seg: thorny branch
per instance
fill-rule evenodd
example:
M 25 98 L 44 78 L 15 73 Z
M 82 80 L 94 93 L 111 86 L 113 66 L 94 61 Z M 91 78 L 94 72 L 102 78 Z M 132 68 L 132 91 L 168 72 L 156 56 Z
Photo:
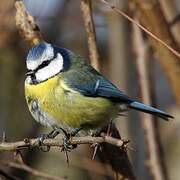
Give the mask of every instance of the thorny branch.
M 69 142 L 71 145 L 78 144 L 88 144 L 101 143 L 105 142 L 110 144 L 124 149 L 129 141 L 125 141 L 121 139 L 114 138 L 109 136 L 99 137 L 86 136 L 84 137 L 74 137 L 69 140 Z M 30 139 L 27 138 L 22 141 L 12 142 L 1 142 L 0 145 L 0 152 L 11 151 L 16 151 L 18 150 L 31 148 L 40 147 L 39 144 L 39 138 L 31 139 Z M 45 146 L 56 147 L 63 147 L 63 138 L 59 139 L 46 139 L 43 141 L 43 145 Z
M 2 178 L 9 180 L 21 180 L 21 179 L 13 175 L 1 168 L 0 169 L 0 179 L 2 180 Z
M 22 158 L 21 152 L 20 151 L 16 151 L 14 154 L 14 161 L 3 161 L 1 162 L 2 168 L 3 170 L 0 169 L 0 175 L 2 175 L 2 176 L 7 178 L 8 179 L 15 180 L 19 180 L 20 178 L 16 176 L 12 175 L 9 173 L 5 171 L 3 171 L 4 169 L 4 167 L 17 169 L 23 171 L 27 172 L 32 176 L 33 176 L 49 180 L 63 180 L 66 178 L 63 178 L 51 175 L 44 172 L 42 172 L 31 167 L 25 164 Z

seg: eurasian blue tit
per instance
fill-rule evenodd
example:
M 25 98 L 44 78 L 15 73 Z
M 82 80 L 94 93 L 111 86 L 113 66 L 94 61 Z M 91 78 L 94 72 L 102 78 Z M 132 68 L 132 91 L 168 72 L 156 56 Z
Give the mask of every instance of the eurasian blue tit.
M 100 129 L 109 122 L 117 117 L 120 112 L 130 110 L 128 109 L 133 109 L 145 112 L 167 120 L 174 117 L 160 110 L 136 101 L 127 96 L 101 74 L 88 64 L 85 61 L 82 57 L 65 48 L 58 47 L 58 46 L 46 43 L 40 43 L 32 48 L 29 52 L 26 61 L 27 68 L 28 70 L 25 82 L 25 96 L 30 111 L 35 120 L 44 125 L 56 129 L 61 128 L 70 133 L 72 130 L 81 128 L 87 133 Z

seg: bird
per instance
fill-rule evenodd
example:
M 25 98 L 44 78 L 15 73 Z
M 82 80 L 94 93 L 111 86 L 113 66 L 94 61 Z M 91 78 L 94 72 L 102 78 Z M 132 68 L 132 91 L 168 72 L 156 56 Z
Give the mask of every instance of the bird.
M 81 131 L 86 134 L 91 135 L 97 132 L 111 121 L 117 118 L 120 113 L 132 109 L 153 115 L 165 120 L 168 120 L 174 117 L 169 114 L 156 108 L 149 106 L 130 98 L 120 90 L 104 76 L 93 68 L 90 64 L 88 64 L 84 58 L 68 49 L 60 47 L 56 45 L 45 42 L 43 42 L 36 45 L 29 50 L 26 60 L 27 72 L 25 82 L 25 97 L 29 110 L 36 121 L 45 126 L 49 127 L 53 130 L 61 129 L 66 134 L 72 134 L 75 132 Z

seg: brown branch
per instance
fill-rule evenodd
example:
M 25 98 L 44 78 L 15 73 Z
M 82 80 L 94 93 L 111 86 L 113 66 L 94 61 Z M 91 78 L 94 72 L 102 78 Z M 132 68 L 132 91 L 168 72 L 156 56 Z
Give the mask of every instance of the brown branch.
M 155 40 L 164 46 L 168 49 L 175 55 L 180 58 L 180 54 L 177 49 L 178 48 L 174 48 L 172 45 L 172 48 L 169 44 L 169 42 L 167 43 L 162 39 L 158 36 L 153 33 L 153 31 L 148 30 L 148 29 L 136 21 L 125 13 L 123 12 L 119 9 L 114 6 L 113 6 L 110 4 L 105 0 L 99 0 L 108 6 L 110 8 L 126 18 L 127 19 L 132 23 L 135 24 L 146 33 Z
M 144 25 L 144 26 L 141 25 L 134 20 L 126 14 L 117 8 L 111 5 L 105 0 L 99 0 L 104 3 L 109 7 L 121 15 L 122 15 L 145 32 L 151 37 L 150 40 L 153 47 L 156 51 L 158 56 L 158 59 L 164 71 L 166 76 L 168 79 L 171 86 L 172 91 L 175 97 L 177 104 L 179 104 L 180 106 L 180 84 L 176 82 L 180 82 L 180 55 L 178 46 L 175 41 L 173 36 L 169 30 L 168 23 L 167 23 L 163 13 L 157 0 L 134 0 L 132 1 L 136 3 L 136 6 L 140 15 L 140 19 Z M 168 48 L 171 51 L 167 51 Z
M 34 17 L 31 16 L 26 10 L 24 5 L 22 1 L 17 1 L 16 0 L 15 5 L 17 12 L 16 10 L 16 15 L 15 19 L 16 21 L 16 25 L 21 36 L 27 43 L 30 47 L 31 47 L 43 41 L 43 39 L 39 29 L 36 23 L 35 22 Z
M 34 176 L 37 177 L 49 180 L 64 180 L 64 178 L 62 178 L 50 175 L 45 173 L 32 168 L 27 165 L 23 163 L 9 162 L 4 162 L 6 163 L 2 163 L 9 167 L 22 170 L 25 171 Z
M 159 148 L 160 146 L 160 142 L 159 137 L 156 136 L 158 130 L 155 126 L 155 122 L 153 121 L 153 117 L 147 114 L 143 113 L 141 115 L 141 122 L 142 128 L 144 132 L 144 136 L 147 150 L 147 157 L 146 164 L 149 170 L 153 180 L 166 180 L 168 179 L 166 171 L 164 167 L 165 167 L 162 160 L 161 159 L 161 153 Z M 136 61 L 136 66 L 138 74 L 139 82 L 139 90 L 140 88 L 142 102 L 151 105 L 151 93 L 152 95 L 150 84 L 150 80 L 147 66 L 148 58 L 148 48 L 143 39 L 142 34 L 140 30 L 137 26 L 133 26 L 134 34 L 134 48 L 137 56 Z
M 151 1 L 147 0 L 145 5 L 144 2 L 140 0 L 134 0 L 135 3 L 139 13 L 139 18 L 142 23 L 149 29 L 155 33 L 156 35 L 169 44 L 176 49 L 178 49 L 178 46 L 175 41 L 170 31 L 169 32 L 169 27 L 167 22 L 165 18 L 159 3 L 155 0 Z M 180 84 L 176 82 L 180 82 L 180 65 L 179 58 L 171 53 L 163 46 L 155 41 L 151 39 L 150 40 L 152 47 L 156 50 L 158 58 L 158 59 L 170 83 L 172 90 L 173 93 L 176 99 L 176 101 L 180 106 L 180 93 L 179 95 L 180 89 Z
M 10 173 L 5 171 L 4 169 L 0 169 L 0 179 L 3 180 L 5 179 L 10 180 L 21 180 L 21 179 L 15 176 L 10 174 Z
M 94 68 L 98 70 L 100 69 L 100 65 L 98 59 L 99 61 L 99 56 L 96 43 L 95 29 L 93 23 L 92 13 L 91 8 L 91 0 L 81 0 L 80 3 L 83 16 L 84 23 L 86 32 L 88 45 L 89 53 L 91 64 Z
M 135 3 L 139 14 L 139 18 L 142 23 L 150 30 L 153 32 L 164 41 L 171 45 L 174 49 L 178 49 L 178 45 L 177 45 L 171 32 L 170 32 L 168 24 L 165 18 L 161 8 L 160 5 L 157 0 L 143 0 L 145 1 L 139 0 L 134 0 Z M 163 46 L 152 39 L 150 39 L 151 44 L 152 46 L 156 51 L 159 62 L 165 74 L 168 79 L 171 86 L 172 91 L 175 97 L 177 103 L 180 105 L 180 83 L 176 83 L 180 81 L 180 59 L 176 56 L 171 53 Z
M 88 144 L 101 143 L 106 142 L 118 147 L 124 147 L 124 146 L 126 143 L 126 141 L 108 136 L 100 137 L 84 136 L 86 137 L 74 137 L 70 139 L 69 143 L 73 145 L 74 144 Z M 0 152 L 9 151 L 17 151 L 17 150 L 30 148 L 39 147 L 39 140 L 38 138 L 32 139 L 27 139 L 27 138 L 23 140 L 25 141 L 9 142 L 4 142 L 0 143 Z M 45 146 L 56 147 L 63 147 L 63 138 L 57 140 L 55 139 L 47 139 L 43 141 L 43 145 Z
M 20 151 L 16 151 L 14 154 L 14 162 L 10 162 L 10 161 L 8 162 L 4 161 L 0 162 L 6 167 L 8 167 L 16 169 L 22 170 L 28 173 L 33 176 L 38 177 L 49 180 L 64 180 L 64 178 L 56 177 L 58 176 L 53 176 L 43 172 L 37 171 L 39 170 L 34 169 L 29 166 L 25 164 L 22 158 L 21 152 Z M 17 179 L 17 178 L 13 176 L 11 176 L 11 178 L 13 177 L 13 180 Z M 4 176 L 6 175 L 5 173 Z

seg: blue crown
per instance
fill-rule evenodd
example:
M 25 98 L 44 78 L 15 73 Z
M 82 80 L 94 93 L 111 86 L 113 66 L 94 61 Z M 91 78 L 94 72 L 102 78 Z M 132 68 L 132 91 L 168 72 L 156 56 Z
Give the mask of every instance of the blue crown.
M 46 55 L 44 54 L 48 55 L 47 54 L 51 57 L 52 56 L 53 58 L 54 54 L 52 50 L 51 52 L 49 51 L 51 53 L 48 53 L 48 50 L 51 48 L 53 48 L 50 44 L 46 43 L 41 43 L 35 46 L 31 49 L 30 50 L 27 56 L 27 61 L 31 61 L 39 59 L 44 55 L 42 54 Z
M 51 60 L 51 59 L 56 57 L 59 52 L 62 55 L 64 63 L 64 70 L 67 70 L 69 68 L 70 64 L 70 55 L 72 52 L 67 49 L 59 47 L 58 46 L 47 43 L 43 42 L 45 43 L 41 43 L 35 46 L 31 49 L 30 49 L 28 54 L 27 57 L 27 62 L 31 62 L 39 60 L 42 62 L 44 60 Z

